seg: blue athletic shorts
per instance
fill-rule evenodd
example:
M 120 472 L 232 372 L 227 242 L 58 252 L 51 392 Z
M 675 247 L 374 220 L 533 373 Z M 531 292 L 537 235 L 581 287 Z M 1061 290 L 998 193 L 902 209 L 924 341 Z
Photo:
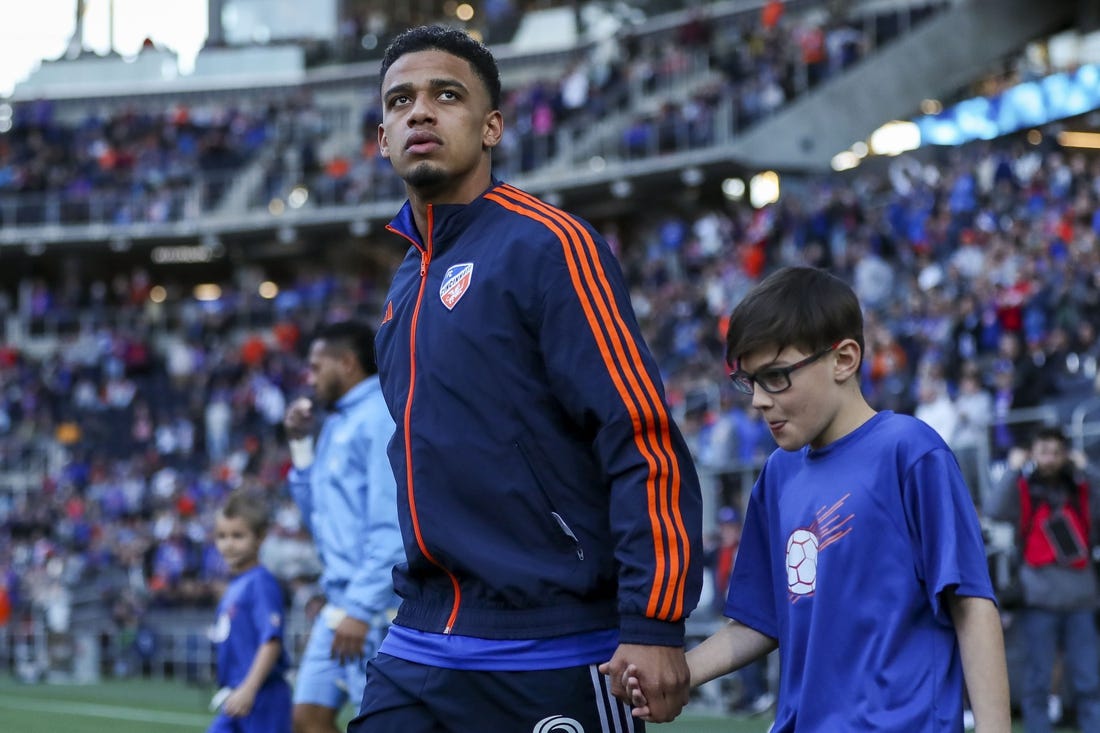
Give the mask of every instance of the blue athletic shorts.
M 294 687 L 293 702 L 317 705 L 338 710 L 349 700 L 354 703 L 361 699 L 365 681 L 365 671 L 367 662 L 376 652 L 384 633 L 383 629 L 371 628 L 364 645 L 364 658 L 341 664 L 330 655 L 334 632 L 325 621 L 324 614 L 319 614 L 311 629 L 309 640 L 300 661 Z
M 626 733 L 645 731 L 645 722 L 631 717 L 629 709 L 611 694 L 608 680 L 592 665 L 550 670 L 510 672 L 459 670 L 422 665 L 382 653 L 368 664 L 367 680 L 359 715 L 348 724 L 347 733 L 471 733 L 487 731 L 506 733 Z
M 283 679 L 269 682 L 257 693 L 251 712 L 246 717 L 234 718 L 219 712 L 207 730 L 207 733 L 291 733 L 291 697 L 290 686 Z

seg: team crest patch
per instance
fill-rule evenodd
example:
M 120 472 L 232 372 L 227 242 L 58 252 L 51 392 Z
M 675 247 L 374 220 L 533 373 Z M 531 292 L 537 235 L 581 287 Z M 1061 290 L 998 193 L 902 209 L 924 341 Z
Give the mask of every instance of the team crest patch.
M 443 304 L 451 311 L 466 292 L 470 284 L 472 276 L 473 263 L 463 263 L 450 266 L 445 273 L 440 288 L 440 298 Z

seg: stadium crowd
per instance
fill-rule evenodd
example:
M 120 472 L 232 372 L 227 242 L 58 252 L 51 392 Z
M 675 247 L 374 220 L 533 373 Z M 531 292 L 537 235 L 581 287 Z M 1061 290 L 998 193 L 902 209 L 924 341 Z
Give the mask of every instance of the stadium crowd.
M 664 34 L 644 34 L 631 29 L 590 45 L 558 74 L 529 80 L 505 91 L 502 110 L 508 122 L 502 144 L 493 152 L 497 175 L 507 177 L 530 172 L 554 161 L 556 155 L 610 118 L 622 120 L 617 138 L 599 145 L 600 153 L 609 150 L 618 158 L 640 158 L 713 145 L 719 138 L 718 126 L 727 124 L 732 132 L 740 132 L 822 82 L 842 73 L 866 54 L 932 15 L 940 4 L 935 2 L 913 8 L 885 9 L 880 15 L 854 20 L 842 16 L 784 13 L 783 3 L 768 3 L 763 11 L 713 18 L 698 10 Z M 376 131 L 382 110 L 372 106 L 364 116 L 361 148 L 348 154 L 340 151 L 306 173 L 310 189 L 319 192 L 321 202 L 352 204 L 397 194 L 402 188 L 378 153 Z M 735 108 L 727 119 L 719 113 L 720 100 L 735 100 Z M 690 93 L 670 94 L 669 90 L 687 88 Z M 650 100 L 664 100 L 654 108 Z
M 94 109 L 83 115 L 60 114 L 48 99 L 14 104 L 10 112 L 10 130 L 0 136 L 0 223 L 7 225 L 46 223 L 161 223 L 192 218 L 216 208 L 234 178 L 252 162 L 262 158 L 264 203 L 306 184 L 321 205 L 348 204 L 400 196 L 401 187 L 377 152 L 376 131 L 381 111 L 372 104 L 361 121 L 362 143 L 356 151 L 329 144 L 333 131 L 309 89 L 265 102 L 243 100 L 134 104 Z M 783 11 L 782 2 L 769 10 L 712 18 L 699 11 L 666 32 L 647 34 L 631 30 L 590 45 L 562 70 L 554 68 L 505 90 L 504 112 L 510 123 L 495 159 L 498 176 L 511 177 L 549 163 L 567 140 L 578 140 L 600 120 L 625 114 L 620 139 L 611 143 L 619 156 L 637 158 L 714 144 L 718 124 L 743 130 L 817 84 L 844 71 L 877 44 L 885 43 L 934 12 L 939 3 L 891 11 L 858 20 Z M 717 111 L 720 99 L 738 100 L 730 120 Z M 686 85 L 693 91 L 684 98 L 668 96 L 667 90 Z M 667 99 L 654 110 L 640 101 L 655 97 Z
M 604 223 L 632 285 L 636 309 L 700 467 L 719 472 L 758 462 L 774 446 L 765 427 L 728 385 L 723 370 L 723 319 L 747 289 L 778 264 L 802 263 L 825 266 L 852 282 L 867 307 L 867 351 L 862 378 L 875 407 L 915 413 L 933 425 L 963 458 L 986 439 L 995 462 L 1023 438 L 1009 411 L 1055 402 L 1074 404 L 1095 393 L 1100 345 L 1095 329 L 1100 320 L 1100 160 L 1045 144 L 1008 141 L 977 144 L 935 157 L 901 157 L 879 170 L 807 181 L 777 204 L 756 210 L 739 203 L 660 214 L 641 227 Z M 46 354 L 9 344 L 0 349 L 0 425 L 4 468 L 24 466 L 35 456 L 47 467 L 30 491 L 0 494 L 0 575 L 12 613 L 27 613 L 67 599 L 111 605 L 123 599 L 137 607 L 210 604 L 225 576 L 211 542 L 212 509 L 228 490 L 245 484 L 263 488 L 279 509 L 268 562 L 286 582 L 307 583 L 318 568 L 283 480 L 289 463 L 278 432 L 286 401 L 303 390 L 303 343 L 316 323 L 351 314 L 373 318 L 388 275 L 364 278 L 305 270 L 272 300 L 247 297 L 227 285 L 221 301 L 149 302 L 149 277 L 140 271 L 88 290 L 59 290 L 37 281 L 16 309 L 31 322 L 63 323 L 77 311 L 104 314 L 71 327 Z M 977 475 L 989 465 L 970 464 L 977 499 Z M 724 504 L 743 498 L 727 492 Z
M 766 426 L 729 385 L 723 364 L 724 318 L 765 273 L 784 264 L 822 265 L 851 282 L 867 309 L 863 385 L 874 407 L 916 414 L 934 427 L 956 452 L 980 509 L 984 476 L 1028 437 L 1021 411 L 1055 404 L 1065 411 L 1100 391 L 1100 158 L 1058 147 L 1047 129 L 1039 143 L 1016 138 L 877 161 L 846 175 L 786 181 L 782 200 L 759 210 L 740 202 L 704 200 L 627 220 L 596 221 L 621 259 L 645 336 L 657 357 L 674 407 L 702 472 L 716 477 L 717 505 L 736 506 L 745 499 L 739 473 L 752 471 L 775 446 Z M 44 617 L 50 627 L 65 627 L 75 607 L 105 608 L 117 629 L 140 637 L 141 615 L 150 609 L 213 606 L 228 575 L 211 541 L 215 506 L 234 487 L 255 486 L 270 496 L 277 518 L 263 559 L 286 584 L 297 610 L 314 601 L 319 564 L 284 482 L 289 465 L 280 425 L 287 402 L 304 389 L 304 350 L 314 325 L 354 314 L 374 321 L 390 273 L 332 273 L 304 266 L 270 301 L 225 282 L 219 299 L 152 301 L 150 276 L 140 268 L 91 285 L 27 279 L 17 293 L 0 293 L 0 318 L 18 318 L 28 331 L 58 335 L 48 350 L 0 344 L 0 473 L 33 478 L 22 490 L 0 491 L 0 625 Z M 363 119 L 363 146 L 354 156 L 323 157 L 326 127 L 308 94 L 255 110 L 200 106 L 94 115 L 75 125 L 59 121 L 45 101 L 16 108 L 15 134 L 0 135 L 0 224 L 53 216 L 65 221 L 158 222 L 195 214 L 182 207 L 196 179 L 211 187 L 198 195 L 215 201 L 232 176 L 264 151 L 268 159 L 266 190 L 273 197 L 305 176 L 320 205 L 356 203 L 401 191 L 375 147 L 376 109 Z M 549 160 L 563 136 L 577 137 L 595 121 L 630 109 L 629 88 L 656 89 L 686 77 L 700 55 L 720 74 L 687 98 L 635 116 L 621 131 L 622 155 L 653 155 L 712 143 L 718 99 L 737 99 L 735 123 L 740 130 L 816 83 L 842 71 L 868 50 L 868 41 L 852 23 L 814 26 L 753 15 L 750 23 L 713 25 L 696 16 L 661 43 L 628 36 L 594 47 L 562 73 L 506 90 L 506 118 L 514 121 L 496 170 L 506 179 Z M 4 207 L 5 193 L 43 208 Z M 715 562 L 713 587 L 723 587 L 723 563 Z M 719 548 L 721 527 L 711 527 L 711 549 Z M 51 205 L 44 191 L 63 192 Z

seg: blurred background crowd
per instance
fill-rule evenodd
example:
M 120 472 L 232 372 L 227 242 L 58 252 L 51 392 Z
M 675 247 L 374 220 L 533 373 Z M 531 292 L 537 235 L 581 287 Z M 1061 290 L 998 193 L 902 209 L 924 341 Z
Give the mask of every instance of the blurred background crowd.
M 866 348 L 862 380 L 873 407 L 915 414 L 933 425 L 959 456 L 979 510 L 992 477 L 1037 421 L 1063 421 L 1100 391 L 1100 155 L 1059 145 L 1057 122 L 993 140 L 902 154 L 850 171 L 785 176 L 782 196 L 760 206 L 742 197 L 667 197 L 663 205 L 574 208 L 604 232 L 623 265 L 643 331 L 662 369 L 667 393 L 708 485 L 715 576 L 705 613 L 715 613 L 724 575 L 720 518 L 735 516 L 762 461 L 774 447 L 766 426 L 727 382 L 723 343 L 725 318 L 747 290 L 775 267 L 792 264 L 824 266 L 852 283 L 866 308 Z M 0 346 L 0 590 L 0 624 L 29 625 L 42 615 L 59 628 L 84 613 L 134 633 L 154 609 L 211 608 L 228 576 L 212 545 L 213 511 L 227 491 L 246 485 L 270 495 L 276 520 L 262 556 L 303 610 L 314 596 L 319 563 L 283 480 L 290 464 L 280 426 L 287 402 L 305 391 L 305 352 L 312 330 L 322 322 L 356 316 L 374 323 L 401 245 L 368 226 L 340 246 L 374 250 L 353 269 L 333 268 L 311 254 L 337 244 L 326 235 L 307 240 L 305 254 L 271 266 L 239 260 L 206 280 L 213 296 L 139 261 L 105 271 L 71 259 L 43 274 L 40 264 L 3 275 L 0 314 L 9 336 Z M 41 99 L 12 103 L 0 141 L 0 225 L 5 228 L 54 224 L 130 227 L 192 219 L 236 202 L 242 176 L 251 177 L 258 200 L 274 201 L 300 186 L 319 209 L 400 199 L 401 187 L 377 152 L 375 90 L 354 86 L 362 105 L 343 131 L 306 88 L 266 100 L 261 97 L 64 105 Z M 882 46 L 937 13 L 944 3 L 910 3 L 858 15 L 845 12 L 845 3 L 804 3 L 814 12 L 794 12 L 781 2 L 762 2 L 719 23 L 700 11 L 677 10 L 663 35 L 634 33 L 630 24 L 559 63 L 507 75 L 504 111 L 510 133 L 495 162 L 499 178 L 542 171 L 610 119 L 612 134 L 598 147 L 628 161 L 691 154 L 776 113 L 802 95 L 815 94 Z M 346 17 L 340 40 L 310 52 L 313 62 L 354 63 L 379 56 L 356 39 L 386 40 L 390 19 L 362 13 Z M 1021 53 L 970 88 L 987 93 L 1042 73 Z M 489 41 L 515 27 L 524 13 L 511 2 L 488 3 Z

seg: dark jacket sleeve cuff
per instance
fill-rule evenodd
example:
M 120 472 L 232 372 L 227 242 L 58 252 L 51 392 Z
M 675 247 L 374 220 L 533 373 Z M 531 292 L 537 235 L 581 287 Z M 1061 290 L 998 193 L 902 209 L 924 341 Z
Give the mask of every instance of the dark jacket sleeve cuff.
M 620 616 L 620 636 L 619 643 L 645 645 L 680 647 L 684 646 L 685 628 L 685 621 L 667 622 L 641 616 Z

